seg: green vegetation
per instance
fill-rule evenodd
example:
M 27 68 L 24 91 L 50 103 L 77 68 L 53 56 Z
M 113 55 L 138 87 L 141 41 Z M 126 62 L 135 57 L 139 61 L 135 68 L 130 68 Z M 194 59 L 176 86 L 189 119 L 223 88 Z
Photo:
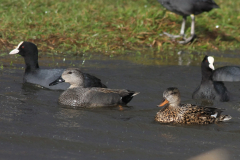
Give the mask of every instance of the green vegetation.
M 198 37 L 194 42 L 184 46 L 177 43 L 165 36 L 159 36 L 163 31 L 178 34 L 180 30 L 182 18 L 179 16 L 166 10 L 155 0 L 50 0 L 2 0 L 0 4 L 0 46 L 2 50 L 10 50 L 21 41 L 30 41 L 37 44 L 41 51 L 54 51 L 54 53 L 77 53 L 89 51 L 94 52 L 98 52 L 109 55 L 123 53 L 126 51 L 134 50 L 139 54 L 151 50 L 155 53 L 184 50 L 191 51 L 222 50 L 231 50 L 239 48 L 240 32 L 240 27 L 239 23 L 240 19 L 240 0 L 234 0 L 229 1 L 223 0 L 214 0 L 220 7 L 220 9 L 214 9 L 210 12 L 196 16 L 196 33 Z M 187 28 L 187 33 L 189 36 L 190 28 L 190 19 L 188 19 Z

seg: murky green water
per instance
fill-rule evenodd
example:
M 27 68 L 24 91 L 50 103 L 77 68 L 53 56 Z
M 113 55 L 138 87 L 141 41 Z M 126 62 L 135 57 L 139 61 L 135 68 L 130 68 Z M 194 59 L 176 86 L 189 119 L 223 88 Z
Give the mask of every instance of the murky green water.
M 189 56 L 186 52 L 180 55 L 170 56 L 125 56 L 112 58 L 94 55 L 92 56 L 76 56 L 71 58 L 65 57 L 39 56 L 39 65 L 43 68 L 56 68 L 81 67 L 83 71 L 94 75 L 100 78 L 110 88 L 124 88 L 141 92 L 129 104 L 130 107 L 125 107 L 122 111 L 117 108 L 109 108 L 81 109 L 65 107 L 58 105 L 57 100 L 61 92 L 38 88 L 31 85 L 22 85 L 22 77 L 24 64 L 22 57 L 8 56 L 0 57 L 3 68 L 0 72 L 1 76 L 0 95 L 0 154 L 3 159 L 125 159 L 162 159 L 166 160 L 181 159 L 186 159 L 207 151 L 218 148 L 226 149 L 230 153 L 231 159 L 240 159 L 240 155 L 239 151 L 240 147 L 239 141 L 240 137 L 240 82 L 228 83 L 224 83 L 235 98 L 230 102 L 217 102 L 206 104 L 225 109 L 225 113 L 230 114 L 233 118 L 230 122 L 202 126 L 194 125 L 189 126 L 185 125 L 164 125 L 154 122 L 154 117 L 159 108 L 155 107 L 162 101 L 162 93 L 166 88 L 175 86 L 180 89 L 182 100 L 185 103 L 192 103 L 201 104 L 201 101 L 195 101 L 191 99 L 191 94 L 200 83 L 201 77 L 200 64 L 203 56 L 195 55 Z M 217 53 L 211 53 L 215 58 L 215 68 L 226 65 L 240 65 L 240 58 L 239 53 L 232 52 L 223 54 Z

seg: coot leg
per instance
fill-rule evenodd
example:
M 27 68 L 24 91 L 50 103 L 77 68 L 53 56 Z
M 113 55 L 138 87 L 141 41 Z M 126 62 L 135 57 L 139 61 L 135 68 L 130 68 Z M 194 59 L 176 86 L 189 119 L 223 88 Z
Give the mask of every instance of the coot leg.
M 163 34 L 173 39 L 178 38 L 183 36 L 180 35 L 173 35 L 166 32 L 163 32 Z
M 181 25 L 180 35 L 173 35 L 166 32 L 163 32 L 163 34 L 173 39 L 181 37 L 184 37 L 185 28 L 186 22 L 186 16 L 183 16 L 182 27 Z
M 184 38 L 184 41 L 179 41 L 178 43 L 182 44 L 186 44 L 193 41 L 196 37 L 195 32 L 195 17 L 192 13 L 191 16 L 191 20 L 192 18 L 191 27 L 191 36 L 188 38 Z
M 183 19 L 181 28 L 180 32 L 180 36 L 184 37 L 185 33 L 185 29 L 186 21 L 187 17 L 185 16 L 183 16 Z

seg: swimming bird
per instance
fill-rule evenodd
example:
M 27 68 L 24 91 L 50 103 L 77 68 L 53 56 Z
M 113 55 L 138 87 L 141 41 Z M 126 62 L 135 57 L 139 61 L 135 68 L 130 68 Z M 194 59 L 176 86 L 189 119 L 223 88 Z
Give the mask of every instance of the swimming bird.
M 9 54 L 18 54 L 22 56 L 24 58 L 25 62 L 25 72 L 23 78 L 23 82 L 26 82 L 38 85 L 47 88 L 55 90 L 65 90 L 69 87 L 69 83 L 63 83 L 57 86 L 49 86 L 49 82 L 50 83 L 59 77 L 60 77 L 64 70 L 65 69 L 43 69 L 39 68 L 38 59 L 38 51 L 37 47 L 34 43 L 23 41 L 18 44 L 17 48 L 13 49 Z M 103 84 L 102 84 L 100 79 L 87 73 L 83 73 L 84 83 L 84 87 L 100 87 L 105 88 L 107 87 Z
M 73 106 L 84 107 L 93 107 L 110 106 L 121 105 L 125 105 L 130 102 L 133 97 L 138 94 L 139 94 L 139 92 L 131 91 L 124 89 L 118 89 L 98 88 L 94 87 L 88 88 L 84 88 L 83 84 L 85 80 L 81 71 L 77 68 L 70 68 L 68 69 L 67 69 L 63 72 L 61 77 L 49 84 L 50 86 L 55 85 L 59 83 L 65 82 L 70 83 L 70 87 L 60 95 L 59 99 L 59 103 L 63 105 Z
M 224 111 L 221 109 L 209 107 L 198 106 L 191 104 L 180 104 L 181 100 L 180 97 L 180 93 L 177 87 L 172 87 L 167 89 L 163 92 L 163 96 L 164 100 L 158 107 L 163 107 L 156 115 L 154 120 L 163 123 L 169 123 L 190 124 L 208 124 L 230 120 L 232 117 L 228 115 L 222 115 L 220 114 Z
M 195 33 L 195 15 L 201 14 L 201 13 L 210 11 L 214 8 L 219 8 L 219 6 L 212 0 L 158 0 L 162 5 L 164 7 L 170 11 L 182 16 L 183 18 L 182 24 L 180 32 L 180 35 L 172 35 L 168 33 L 164 32 L 165 35 L 174 39 L 176 38 L 183 37 L 184 41 L 179 41 L 180 44 L 186 44 L 194 40 L 196 36 Z M 185 38 L 185 28 L 187 16 L 191 15 L 191 21 L 192 19 L 191 26 L 191 35 L 189 38 Z
M 205 56 L 201 64 L 202 79 L 200 84 L 197 89 L 193 92 L 192 97 L 194 99 L 208 99 L 221 101 L 225 102 L 230 100 L 230 94 L 223 82 L 224 81 L 240 81 L 240 67 L 234 66 L 226 66 L 219 68 L 215 70 L 214 65 L 214 58 L 211 56 Z
M 213 80 L 217 81 L 232 82 L 236 81 L 240 81 L 240 67 L 238 66 L 226 66 L 218 68 L 217 69 L 213 71 L 212 78 Z

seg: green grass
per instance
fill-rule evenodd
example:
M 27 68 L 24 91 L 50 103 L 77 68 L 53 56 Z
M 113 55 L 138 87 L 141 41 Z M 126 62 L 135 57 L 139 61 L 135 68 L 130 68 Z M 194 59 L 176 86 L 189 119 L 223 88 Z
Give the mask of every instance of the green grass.
M 2 0 L 0 4 L 0 47 L 4 50 L 10 50 L 21 41 L 30 41 L 36 44 L 43 51 L 53 51 L 56 53 L 77 53 L 89 51 L 109 55 L 123 53 L 130 50 L 138 51 L 138 54 L 145 52 L 151 48 L 156 53 L 178 50 L 196 51 L 217 50 L 233 50 L 240 47 L 240 27 L 239 23 L 240 19 L 240 0 L 234 0 L 229 1 L 223 0 L 214 0 L 220 7 L 220 9 L 214 9 L 210 12 L 196 16 L 196 28 L 197 40 L 192 43 L 185 45 L 181 45 L 164 36 L 159 36 L 163 31 L 178 34 L 181 26 L 182 17 L 170 12 L 165 9 L 155 0 L 60 0 L 9 0 Z M 190 27 L 190 17 L 186 26 Z M 190 28 L 187 28 L 187 33 L 189 36 Z

